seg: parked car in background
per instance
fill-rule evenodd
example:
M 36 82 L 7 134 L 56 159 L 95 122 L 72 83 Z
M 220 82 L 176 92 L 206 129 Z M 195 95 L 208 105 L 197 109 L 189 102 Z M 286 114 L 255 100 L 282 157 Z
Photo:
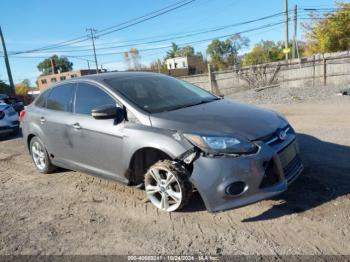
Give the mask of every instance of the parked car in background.
M 295 132 L 286 119 L 281 114 L 216 96 L 196 86 L 178 79 L 160 74 L 136 72 L 121 72 L 92 75 L 61 82 L 46 90 L 30 105 L 21 113 L 23 137 L 37 169 L 44 174 L 54 171 L 56 166 L 89 173 L 98 176 L 114 180 L 133 186 L 143 187 L 151 203 L 161 210 L 170 212 L 180 209 L 188 202 L 194 188 L 198 191 L 208 211 L 219 211 L 252 203 L 284 192 L 303 170 Z
M 18 134 L 19 130 L 19 118 L 17 113 L 12 106 L 5 103 L 0 102 L 0 135 L 7 134 Z
M 1 94 L 0 92 L 0 100 L 10 97 L 6 94 Z
M 0 102 L 2 102 L 12 106 L 17 113 L 18 113 L 24 109 L 24 105 L 23 101 L 22 101 L 16 97 L 10 96 L 4 96 L 1 98 L 0 96 Z

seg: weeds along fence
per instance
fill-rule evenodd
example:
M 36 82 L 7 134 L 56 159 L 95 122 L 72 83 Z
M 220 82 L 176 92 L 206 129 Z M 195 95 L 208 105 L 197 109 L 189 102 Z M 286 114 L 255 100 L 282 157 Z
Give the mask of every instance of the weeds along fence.
M 234 71 L 232 70 L 211 72 L 211 70 L 206 74 L 181 77 L 184 80 L 197 85 L 207 90 L 219 95 L 229 95 L 243 90 L 252 89 L 258 92 L 267 88 L 284 87 L 298 87 L 333 86 L 344 86 L 350 84 L 350 52 L 343 52 L 339 53 L 332 53 L 321 55 L 316 55 L 311 57 L 299 59 L 292 59 L 287 62 L 283 61 L 241 68 L 242 69 Z

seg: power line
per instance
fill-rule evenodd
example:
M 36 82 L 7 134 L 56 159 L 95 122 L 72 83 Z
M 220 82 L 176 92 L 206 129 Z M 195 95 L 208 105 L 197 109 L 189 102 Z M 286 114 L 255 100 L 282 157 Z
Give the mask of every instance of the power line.
M 140 45 L 167 41 L 177 39 L 189 37 L 206 33 L 213 32 L 225 29 L 230 27 L 242 25 L 251 23 L 267 19 L 278 16 L 284 13 L 285 12 L 281 12 L 279 13 L 278 13 L 263 17 L 239 23 L 232 24 L 214 28 L 211 30 L 204 31 L 200 31 L 196 30 L 191 32 L 197 32 L 197 33 L 182 35 L 175 37 L 165 39 L 161 39 L 147 42 L 136 43 L 128 45 L 113 46 L 109 47 L 96 48 L 97 50 L 101 50 L 118 48 L 122 47 Z M 83 49 L 81 50 L 57 50 L 57 52 L 75 52 L 90 51 L 94 49 Z M 301 10 L 305 12 L 306 8 L 298 8 L 298 10 Z M 332 8 L 334 9 L 326 9 L 329 10 L 333 10 L 333 12 L 338 10 L 340 9 L 336 9 Z M 308 18 L 301 17 L 302 20 L 306 19 L 310 19 Z M 127 41 L 126 42 L 136 41 L 137 39 L 133 40 Z M 323 19 L 321 18 L 314 18 L 317 19 Z M 148 39 L 150 38 L 146 38 L 144 39 Z
M 104 32 L 110 28 L 114 28 L 131 22 L 133 21 L 137 21 L 137 22 L 124 26 L 124 27 L 113 30 L 113 32 L 121 30 L 132 26 L 149 20 L 177 9 L 181 7 L 189 4 L 197 0 L 183 0 L 174 4 L 149 13 L 145 15 L 132 19 L 114 26 L 110 27 L 97 31 L 98 32 Z M 13 52 L 12 55 L 27 53 L 31 53 L 41 51 L 49 50 L 55 48 L 66 46 L 78 43 L 89 40 L 89 39 L 90 38 L 85 35 L 81 36 L 68 40 L 51 45 L 46 46 L 39 48 L 29 50 Z M 111 32 L 107 32 L 101 35 L 98 36 L 101 36 L 107 34 L 112 33 L 112 31 Z M 157 14 L 150 17 L 146 17 L 153 14 Z M 173 7 L 171 8 L 169 10 L 169 7 Z M 139 21 L 136 20 L 141 20 Z
M 173 7 L 178 8 L 184 5 L 182 5 L 178 7 L 179 4 L 183 4 L 186 5 L 196 0 L 191 0 L 192 1 L 188 2 L 189 0 L 182 0 L 180 1 L 175 3 L 160 9 L 151 12 L 136 18 L 131 19 L 121 23 L 111 26 L 108 27 L 98 31 L 101 33 L 102 33 L 111 29 L 125 25 L 133 22 L 147 17 L 158 13 L 164 11 L 169 12 L 173 10 L 166 10 Z
M 137 43 L 131 44 L 132 42 L 141 40 L 152 39 L 156 37 L 150 37 L 142 38 L 126 41 L 118 41 L 106 43 L 103 45 L 107 45 L 115 43 L 131 43 L 130 44 L 126 45 L 115 46 L 105 47 L 100 47 L 95 50 L 103 50 L 131 46 L 146 44 L 155 43 L 172 40 L 184 38 L 216 31 L 223 30 L 230 27 L 238 26 L 247 24 L 264 20 L 278 16 L 284 14 L 284 12 L 278 13 L 263 17 L 239 23 L 227 25 L 206 30 L 206 31 L 197 30 L 185 32 L 183 33 L 189 35 L 182 35 L 175 37 L 174 35 L 182 34 L 181 33 L 162 35 L 165 36 L 174 36 L 166 39 L 156 40 L 152 41 L 143 43 Z M 71 46 L 71 48 L 76 48 L 76 50 L 55 50 L 55 52 L 75 52 L 92 51 L 92 49 L 79 49 L 83 47 L 87 47 L 90 45 L 85 45 L 83 46 Z M 338 11 L 343 9 L 335 8 L 328 8 L 326 9 L 324 8 L 319 10 L 320 11 L 328 10 L 334 12 Z M 303 12 L 317 11 L 318 9 L 299 8 L 298 10 L 305 11 Z M 60 46 L 56 48 L 61 48 L 65 46 Z M 101 30 L 97 32 L 104 31 Z M 193 32 L 196 33 L 189 34 Z M 206 29 L 201 29 L 204 30 Z M 160 37 L 162 36 L 157 36 Z M 54 47 L 50 48 L 51 49 Z
M 101 34 L 97 34 L 98 38 L 99 37 L 119 31 L 130 27 L 141 23 L 152 19 L 162 15 L 180 8 L 189 4 L 197 0 L 191 0 L 182 4 L 172 8 L 159 13 L 160 14 L 153 15 L 153 16 L 142 19 L 141 20 L 119 28 L 106 32 Z M 99 32 L 101 32 L 100 30 Z
M 209 38 L 183 43 L 177 45 L 179 46 L 183 46 L 191 44 L 195 44 L 204 42 L 209 41 L 215 39 L 219 39 L 232 36 L 233 35 L 238 34 L 242 34 L 259 30 L 272 27 L 284 23 L 284 21 L 279 21 L 281 22 L 271 23 L 267 24 L 249 29 L 224 35 L 217 36 Z M 165 45 L 167 46 L 157 47 L 153 48 L 139 49 L 140 52 L 143 52 L 155 50 L 159 50 L 172 47 L 170 46 L 172 45 Z M 100 53 L 99 56 L 113 55 L 118 54 L 122 54 L 126 51 L 121 51 L 119 52 Z M 92 55 L 76 55 L 74 56 L 68 56 L 66 57 L 80 58 L 84 58 L 94 56 Z M 31 58 L 29 57 L 20 57 L 23 58 Z
M 163 42 L 172 40 L 184 38 L 215 32 L 226 29 L 231 27 L 235 27 L 249 24 L 261 21 L 280 16 L 284 14 L 284 12 L 280 12 L 274 14 L 262 17 L 255 19 L 242 22 L 226 25 L 209 29 L 203 29 L 200 31 L 195 32 L 197 33 L 190 33 L 182 35 L 161 39 L 145 42 L 135 43 L 131 44 L 121 45 L 106 47 L 101 47 L 95 49 L 97 50 L 105 50 L 119 48 L 125 47 L 142 45 L 147 44 L 151 44 Z M 90 49 L 70 50 L 57 50 L 57 52 L 80 52 L 91 51 L 94 49 L 88 48 Z
M 282 24 L 285 21 L 279 21 L 281 22 L 272 23 L 253 28 L 245 30 L 238 32 L 218 36 L 189 42 L 178 44 L 178 46 L 185 46 L 187 45 L 200 43 L 216 39 L 226 38 L 237 34 L 242 34 L 263 29 Z M 142 52 L 146 51 L 157 50 L 163 49 L 172 47 L 170 46 L 172 45 L 167 45 L 167 46 L 151 48 L 143 49 L 139 49 L 138 51 Z M 121 52 L 100 53 L 99 56 L 122 54 L 125 52 L 123 51 L 119 51 Z M 76 56 L 79 57 L 88 57 L 92 55 L 82 55 L 80 56 Z

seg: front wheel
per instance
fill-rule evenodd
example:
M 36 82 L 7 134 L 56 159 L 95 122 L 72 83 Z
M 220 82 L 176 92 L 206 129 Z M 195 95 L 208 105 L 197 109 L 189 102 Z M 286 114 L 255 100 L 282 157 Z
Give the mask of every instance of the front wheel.
M 148 197 L 152 204 L 158 208 L 164 211 L 170 212 L 178 210 L 184 207 L 188 202 L 191 196 L 192 192 L 192 186 L 188 179 L 188 171 L 181 165 L 179 163 L 167 160 L 157 162 L 151 167 L 145 175 L 145 190 Z

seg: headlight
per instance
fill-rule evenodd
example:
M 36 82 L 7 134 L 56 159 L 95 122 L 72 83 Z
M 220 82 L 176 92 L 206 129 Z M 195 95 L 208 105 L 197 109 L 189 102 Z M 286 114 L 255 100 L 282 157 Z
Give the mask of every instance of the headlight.
M 233 137 L 211 136 L 205 136 L 189 134 L 184 134 L 185 137 L 193 144 L 204 151 L 211 153 L 218 153 L 241 154 L 249 154 L 257 152 L 258 147 L 254 144 L 248 141 L 241 139 Z

